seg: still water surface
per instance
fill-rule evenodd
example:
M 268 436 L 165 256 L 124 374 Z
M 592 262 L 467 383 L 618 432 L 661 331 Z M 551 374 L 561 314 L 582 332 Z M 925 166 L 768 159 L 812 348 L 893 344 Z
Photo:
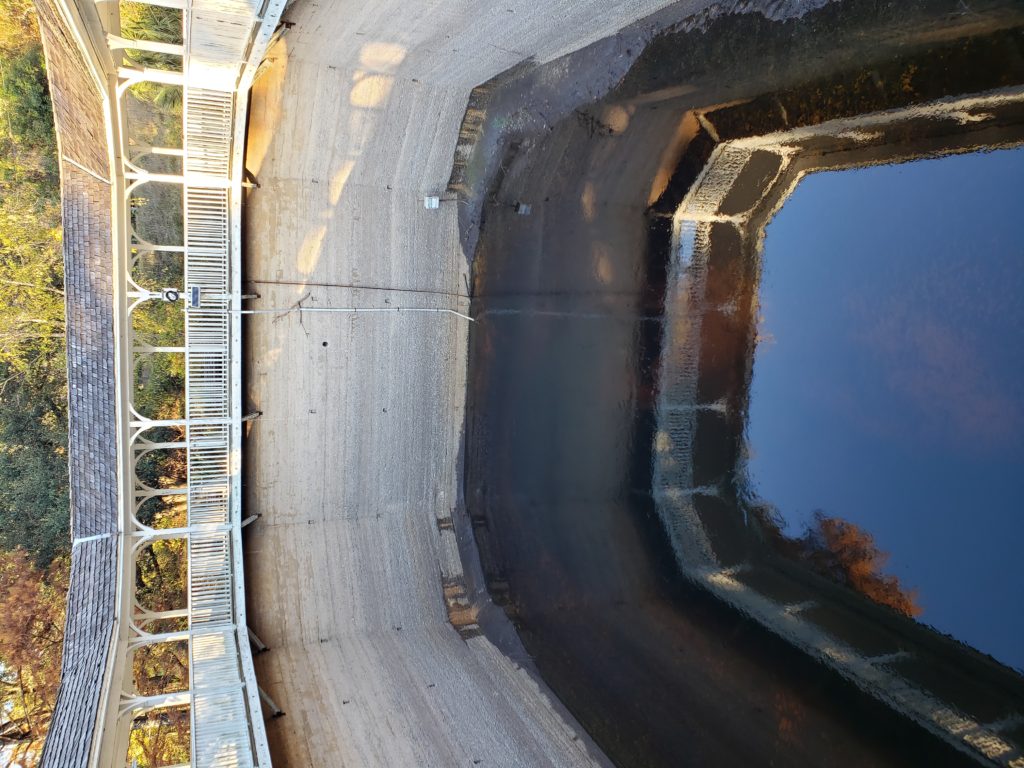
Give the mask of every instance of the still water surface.
M 476 265 L 466 492 L 490 593 L 509 613 L 544 679 L 616 763 L 625 766 L 726 765 L 952 765 L 950 753 L 888 709 L 754 621 L 685 580 L 669 546 L 651 494 L 651 433 L 643 428 L 655 421 L 656 360 L 652 365 L 641 351 L 664 327 L 658 309 L 649 305 L 645 222 L 632 209 L 610 210 L 589 222 L 579 202 L 588 185 L 623 189 L 623 176 L 608 174 L 542 204 L 528 217 L 496 202 L 490 206 Z M 796 505 L 769 483 L 770 472 L 755 459 L 778 449 L 758 442 L 764 375 L 758 370 L 751 435 L 757 455 L 749 465 L 761 493 L 782 508 L 811 509 L 833 504 L 828 497 Z M 864 653 L 883 656 L 901 647 L 849 622 L 821 609 L 806 616 L 853 642 L 863 638 Z M 753 589 L 783 589 L 785 602 L 802 603 L 813 588 L 766 565 L 754 566 L 743 575 Z M 721 496 L 697 499 L 708 521 L 743 519 L 724 487 Z M 780 337 L 774 347 L 763 343 L 754 367 L 785 347 L 787 326 L 766 320 L 763 330 Z M 794 301 L 813 307 L 816 290 L 829 307 L 828 287 L 804 282 Z M 729 549 L 755 553 L 749 536 L 731 523 Z M 925 661 L 914 685 L 936 683 L 932 661 Z M 842 259 L 818 256 L 818 268 L 829 276 Z M 771 320 L 772 295 L 765 292 L 764 311 Z M 835 600 L 826 594 L 819 601 L 830 610 Z M 936 526 L 925 518 L 922 538 Z M 1017 604 L 1008 589 L 999 598 Z M 882 547 L 897 549 L 879 534 Z M 986 717 L 1001 717 L 1001 705 Z M 921 591 L 926 611 L 933 605 Z M 766 279 L 786 282 L 773 272 Z
M 897 577 L 920 611 L 918 619 L 1018 669 L 1024 668 L 1024 611 L 1020 610 L 1024 576 L 1019 566 L 1024 529 L 1020 488 L 1024 463 L 1024 148 L 810 175 L 806 178 L 767 228 L 760 293 L 760 321 L 747 430 L 748 474 L 753 491 L 780 511 L 788 537 L 801 536 L 816 510 L 861 526 L 889 556 L 884 571 Z
M 506 105 L 532 98 L 534 122 L 491 105 L 493 131 L 512 130 L 480 191 L 480 212 L 461 221 L 463 242 L 475 256 L 464 494 L 489 594 L 509 616 L 544 681 L 617 766 L 906 766 L 976 764 L 966 738 L 981 738 L 1008 761 L 1024 751 L 1024 678 L 927 627 L 951 634 L 1012 666 L 1021 667 L 1020 507 L 1013 483 L 1022 476 L 1024 235 L 1020 218 L 1023 153 L 1007 151 L 815 175 L 805 179 L 768 228 L 765 253 L 755 253 L 756 232 L 727 222 L 692 228 L 712 244 L 679 260 L 672 219 L 716 144 L 691 110 L 726 103 L 747 105 L 709 113 L 721 136 L 786 128 L 1020 83 L 1024 69 L 1016 31 L 963 42 L 979 22 L 953 6 L 926 0 L 925 4 L 834 3 L 796 23 L 775 24 L 749 14 L 706 32 L 672 32 L 651 44 L 615 94 L 555 118 L 550 77 L 582 81 L 589 59 L 502 85 Z M 885 147 L 842 153 L 824 139 L 812 147 L 838 166 L 962 146 L 1004 145 L 1020 136 L 1012 114 L 963 127 L 919 121 L 893 131 Z M 755 163 L 740 197 L 757 195 L 764 171 Z M 872 556 L 842 562 L 850 539 Z M 592 64 L 605 76 L 609 53 L 595 48 Z M 910 601 L 894 611 L 870 602 L 881 597 Z M 467 160 L 461 180 L 470 185 L 482 169 Z M 826 538 L 826 518 L 838 523 L 838 548 Z M 869 565 L 869 590 L 851 578 Z

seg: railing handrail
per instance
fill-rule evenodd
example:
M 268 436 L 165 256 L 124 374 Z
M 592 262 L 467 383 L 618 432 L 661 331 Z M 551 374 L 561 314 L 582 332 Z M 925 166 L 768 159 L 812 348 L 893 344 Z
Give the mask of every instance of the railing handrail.
M 115 314 L 115 346 L 118 361 L 118 434 L 121 447 L 119 613 L 104 711 L 97 729 L 101 743 L 93 753 L 105 768 L 123 764 L 132 717 L 148 708 L 189 705 L 191 766 L 271 766 L 245 617 L 240 504 L 241 392 L 240 279 L 242 162 L 248 89 L 287 0 L 269 0 L 264 8 L 230 0 L 142 0 L 182 11 L 182 46 L 141 42 L 136 47 L 122 36 L 115 16 L 105 34 L 112 61 L 106 98 L 110 112 L 114 220 L 120 224 L 115 236 L 115 296 L 121 311 Z M 183 245 L 159 249 L 183 255 L 184 268 L 183 294 L 193 287 L 200 289 L 195 307 L 186 298 L 184 343 L 180 346 L 138 346 L 134 344 L 131 313 L 139 304 L 162 296 L 141 289 L 132 276 L 132 251 L 149 246 L 132 228 L 133 190 L 146 183 L 180 185 L 183 203 Z M 181 157 L 180 173 L 151 173 L 140 167 L 138 148 L 129 144 L 123 100 L 133 84 L 148 80 L 182 88 L 182 148 L 147 148 L 143 153 Z M 178 613 L 189 620 L 186 629 L 172 633 L 146 631 L 155 614 L 143 610 L 134 596 L 134 558 L 141 546 L 172 535 L 184 539 L 187 556 L 187 603 Z M 136 357 L 158 352 L 185 355 L 185 411 L 181 419 L 146 419 L 133 405 L 132 371 Z M 188 643 L 189 686 L 171 697 L 134 695 L 128 659 L 137 648 L 169 638 Z M 173 444 L 187 456 L 187 482 L 181 489 L 152 489 L 136 481 L 137 453 L 155 449 L 145 430 L 161 426 L 181 428 L 184 436 Z M 141 524 L 136 512 L 147 499 L 166 492 L 186 497 L 186 524 L 182 529 L 162 530 Z M 133 47 L 160 54 L 181 55 L 180 72 L 117 66 L 124 49 Z

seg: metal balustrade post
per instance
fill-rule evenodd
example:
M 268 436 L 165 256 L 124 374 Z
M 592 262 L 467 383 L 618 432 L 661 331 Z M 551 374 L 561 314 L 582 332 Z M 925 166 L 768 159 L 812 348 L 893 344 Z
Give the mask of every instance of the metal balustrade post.
M 156 529 L 152 528 L 131 532 L 129 535 L 139 548 L 149 542 L 176 538 L 187 539 L 196 535 L 219 534 L 229 533 L 232 529 L 232 523 L 206 524 L 177 528 Z
M 133 651 L 149 645 L 154 645 L 162 643 L 188 641 L 191 639 L 192 633 L 188 629 L 176 632 L 155 633 L 141 632 L 128 642 L 128 648 Z
M 269 647 L 265 644 L 262 641 L 251 628 L 247 627 L 247 632 L 250 642 L 256 647 L 257 653 L 262 653 L 268 651 Z
M 282 710 L 281 710 L 270 696 L 260 686 L 259 691 L 259 697 L 267 706 L 270 709 L 272 718 L 278 718 L 287 714 Z
M 155 183 L 184 184 L 186 180 L 185 176 L 181 174 L 164 174 L 145 171 L 130 171 L 124 173 L 124 179 L 135 182 L 129 188 L 129 192 L 143 183 Z
M 113 50 L 133 49 L 147 52 L 177 56 L 184 56 L 185 50 L 183 45 L 147 40 L 126 38 L 112 34 L 107 35 L 108 46 Z
M 185 151 L 181 148 L 152 146 L 143 144 L 135 144 L 128 147 L 132 152 L 132 160 L 133 162 L 146 155 L 171 156 L 182 157 Z
M 185 246 L 171 245 L 165 245 L 153 244 L 138 236 L 132 228 L 131 234 L 134 241 L 131 245 L 134 255 L 138 256 L 147 252 L 152 253 L 159 252 L 184 254 L 185 250 Z
M 185 353 L 187 350 L 186 346 L 155 346 L 143 345 L 133 347 L 132 352 L 137 355 L 144 355 L 158 353 Z
M 151 68 L 119 67 L 116 73 L 122 82 L 118 85 L 118 96 L 122 95 L 127 88 L 142 82 L 149 82 L 168 85 L 184 86 L 185 82 L 184 72 Z

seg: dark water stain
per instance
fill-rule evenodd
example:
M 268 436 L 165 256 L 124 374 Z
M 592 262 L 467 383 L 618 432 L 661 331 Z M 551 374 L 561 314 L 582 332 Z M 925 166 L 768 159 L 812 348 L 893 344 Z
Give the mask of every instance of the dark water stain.
M 466 200 L 463 234 L 480 227 L 475 254 L 465 493 L 491 595 L 508 612 L 547 683 L 615 762 L 624 766 L 733 765 L 950 765 L 974 761 L 684 577 L 655 506 L 652 467 L 672 232 L 671 217 L 722 136 L 693 118 L 693 109 L 746 98 L 721 114 L 721 131 L 765 130 L 791 118 L 806 122 L 909 102 L 940 91 L 946 50 L 1005 50 L 995 81 L 976 70 L 971 85 L 1024 81 L 1019 44 L 1023 8 L 991 2 L 965 20 L 956 3 L 912 2 L 900 11 L 888 3 L 850 2 L 829 6 L 798 21 L 772 22 L 756 16 L 717 20 L 704 31 L 671 31 L 655 39 L 615 90 L 552 123 L 526 120 L 496 143 L 496 174 L 485 174 L 486 160 L 468 157 L 459 189 L 479 191 Z M 731 481 L 740 453 L 754 329 L 750 319 L 756 288 L 749 244 L 722 235 L 708 277 L 708 304 L 735 307 L 709 311 L 702 322 L 699 402 L 726 401 L 727 408 L 699 413 L 693 471 L 695 485 L 716 485 L 719 494 L 694 494 L 694 506 L 724 564 L 772 560 L 742 522 L 742 501 Z M 891 649 L 889 629 L 854 637 L 863 608 L 832 587 L 773 562 L 736 577 L 753 589 L 798 603 L 812 589 L 825 606 L 811 619 L 846 633 L 859 648 Z M 542 72 L 516 72 L 495 100 L 529 102 L 537 81 L 557 90 Z M 929 88 L 895 88 L 879 103 L 871 71 L 886 81 L 916 65 Z M 914 680 L 933 685 L 948 656 L 922 656 Z M 740 185 L 728 205 L 742 210 L 757 182 Z M 758 179 L 772 175 L 772 157 L 763 157 L 749 167 Z M 967 698 L 970 686 L 953 680 L 951 697 Z M 851 97 L 842 83 L 873 84 Z M 487 117 L 476 114 L 474 132 L 487 134 Z M 975 52 L 962 61 L 991 62 Z

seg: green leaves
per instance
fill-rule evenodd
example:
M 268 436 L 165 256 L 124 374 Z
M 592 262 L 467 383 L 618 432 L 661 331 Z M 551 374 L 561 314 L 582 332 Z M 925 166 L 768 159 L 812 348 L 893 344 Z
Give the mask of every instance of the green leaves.
M 120 19 L 122 35 L 130 39 L 143 39 L 153 41 L 178 44 L 183 43 L 181 11 L 128 0 L 122 0 L 119 5 Z
M 39 745 L 48 727 L 59 680 L 63 615 L 69 565 L 66 553 L 70 550 L 67 450 L 66 361 L 59 182 L 54 129 L 41 45 L 30 0 L 0 0 L 0 616 L 0 709 L 10 721 L 16 722 L 22 761 L 28 766 L 38 758 Z
M 0 549 L 24 548 L 43 567 L 69 547 L 68 520 L 66 368 L 60 204 L 53 121 L 40 42 L 30 4 L 24 0 L 0 0 L 4 16 L 0 33 Z
M 28 383 L 30 389 L 46 388 L 56 390 L 48 400 L 63 400 L 64 341 L 63 268 L 61 248 L 60 205 L 54 128 L 41 47 L 30 4 L 24 0 L 0 0 L 6 21 L 0 37 L 0 366 L 0 391 L 7 395 L 10 387 Z
M 41 47 L 36 44 L 14 52 L 0 61 L 0 120 L 0 124 L 6 132 L 8 140 L 24 146 L 44 151 L 54 149 L 54 131 Z
M 31 751 L 45 733 L 56 695 L 70 544 L 67 437 L 67 371 L 60 189 L 55 136 L 43 57 L 31 0 L 0 0 L 0 616 L 0 713 L 17 720 L 17 732 Z M 187 556 L 183 539 L 156 542 L 141 553 L 137 577 L 138 597 L 144 604 L 163 609 L 184 606 Z M 142 127 L 135 138 L 140 144 L 175 145 L 181 138 L 181 88 L 138 86 L 132 91 L 132 121 Z M 136 372 L 136 406 L 155 416 L 180 413 L 184 384 L 182 356 L 159 353 L 140 360 Z M 133 731 L 132 748 L 141 765 L 158 765 L 188 760 L 188 720 L 165 715 Z M 146 189 L 151 205 L 133 212 L 140 231 L 162 245 L 181 241 L 181 189 Z M 122 32 L 126 37 L 177 43 L 182 37 L 182 12 L 131 2 L 122 2 Z M 181 344 L 184 334 L 181 307 L 157 303 L 132 318 L 140 342 L 169 347 Z M 174 689 L 187 679 L 187 656 L 174 647 L 139 657 L 137 673 L 145 690 Z M 144 478 L 157 485 L 176 487 L 184 482 L 186 466 L 180 453 L 150 454 L 142 465 Z M 147 522 L 160 527 L 184 525 L 186 508 L 182 498 L 164 497 L 146 509 Z M 156 288 L 180 283 L 180 273 L 151 253 L 139 263 L 150 268 Z M 161 66 L 160 56 L 149 55 L 150 66 Z M 35 760 L 27 751 L 24 763 Z
M 0 549 L 9 550 L 20 547 L 32 554 L 38 565 L 43 566 L 69 549 L 69 532 L 66 416 L 63 399 L 54 399 L 54 391 L 38 391 L 24 380 L 9 383 L 0 404 Z M 55 382 L 46 382 L 46 389 L 53 387 Z

